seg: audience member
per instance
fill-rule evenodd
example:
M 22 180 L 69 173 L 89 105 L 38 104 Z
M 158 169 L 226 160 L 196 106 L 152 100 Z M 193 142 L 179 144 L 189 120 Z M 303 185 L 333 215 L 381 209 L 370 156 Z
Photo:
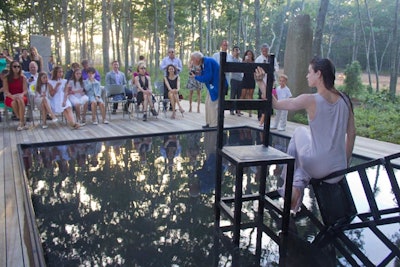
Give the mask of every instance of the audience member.
M 119 85 L 123 85 L 125 88 L 125 93 L 128 99 L 132 99 L 133 95 L 132 90 L 130 90 L 127 86 L 127 81 L 124 73 L 119 70 L 119 62 L 115 59 L 112 63 L 112 70 L 106 74 L 106 80 L 105 82 L 106 86 L 115 84 Z M 124 105 L 124 110 L 125 114 L 129 114 L 128 108 L 129 106 L 129 102 L 131 101 L 129 101 Z M 113 108 L 113 114 L 116 114 L 117 106 L 118 108 L 118 103 L 114 103 Z
M 242 87 L 243 73 L 234 72 L 236 73 L 231 73 L 231 77 L 230 82 L 231 88 L 230 99 L 241 99 Z M 242 62 L 242 60 L 239 55 L 240 55 L 240 50 L 238 46 L 234 46 L 232 50 L 231 61 L 232 62 Z M 235 111 L 237 115 L 241 114 L 240 110 L 237 110 L 231 109 L 230 112 L 231 115 L 235 115 Z
M 58 120 L 56 116 L 53 112 L 50 105 L 50 96 L 51 98 L 50 92 L 53 91 L 53 87 L 48 83 L 48 75 L 44 72 L 40 72 L 37 80 L 35 93 L 34 100 L 35 106 L 40 110 L 41 114 L 41 118 L 42 128 L 44 129 L 48 128 L 46 121 L 47 121 L 47 115 L 51 115 L 50 116 L 53 122 L 57 122 Z M 31 62 L 34 63 L 36 62 Z
M 276 88 L 275 93 L 276 91 L 276 97 L 278 101 L 292 97 L 292 95 L 290 89 L 286 86 L 288 77 L 284 74 L 283 74 L 279 76 L 279 86 Z M 271 125 L 270 129 L 276 129 L 279 131 L 285 131 L 286 127 L 288 111 L 283 109 L 281 110 L 276 110 L 276 113 L 274 121 Z M 260 123 L 261 126 L 261 120 L 263 124 L 263 120 L 261 118 Z
M 73 77 L 73 74 L 76 69 L 79 69 L 80 65 L 79 67 L 79 63 L 75 62 L 71 64 L 71 68 L 67 71 L 65 75 L 65 79 L 68 81 L 69 80 Z
M 23 71 L 27 72 L 29 71 L 29 67 L 31 60 L 29 56 L 28 52 L 29 51 L 25 48 L 22 49 L 22 54 L 19 55 L 19 63 L 21 64 L 22 70 Z
M 200 113 L 201 93 L 202 87 L 203 89 L 203 84 L 195 79 L 194 77 L 189 75 L 189 76 L 186 87 L 189 89 L 189 112 L 192 112 L 192 104 L 193 94 L 195 90 L 197 93 L 197 113 Z M 194 66 L 191 60 L 189 60 L 189 64 L 188 64 L 190 72 L 190 73 L 194 73 L 196 75 L 200 75 L 201 73 L 201 66 Z
M 180 59 L 175 56 L 175 51 L 173 48 L 169 48 L 168 51 L 168 56 L 164 57 L 161 62 L 160 67 L 161 71 L 166 72 L 167 70 L 167 66 L 172 64 L 173 65 L 176 67 L 178 76 L 182 69 L 182 63 Z
M 290 141 L 288 146 L 287 153 L 295 158 L 295 165 L 291 206 L 292 211 L 296 213 L 299 209 L 301 205 L 304 193 L 304 189 L 308 184 L 311 178 L 322 178 L 333 172 L 347 168 L 349 165 L 356 135 L 353 110 L 351 102 L 348 96 L 337 90 L 334 85 L 335 77 L 335 68 L 332 62 L 328 59 L 314 58 L 310 63 L 307 76 L 308 86 L 317 88 L 317 92 L 313 94 L 303 94 L 293 98 L 278 100 L 273 96 L 272 101 L 273 107 L 278 110 L 286 110 L 293 111 L 305 109 L 307 113 L 309 122 L 309 128 L 304 126 L 296 128 Z M 255 72 L 255 77 L 264 98 L 266 93 L 266 85 L 263 79 L 265 75 L 264 69 L 258 67 Z M 336 183 L 344 177 L 340 176 L 335 178 L 330 179 L 327 183 Z M 284 170 L 281 177 L 286 178 L 286 171 Z M 282 196 L 284 194 L 283 190 L 279 190 Z
M 170 118 L 175 119 L 176 108 L 176 104 L 177 104 L 182 115 L 183 117 L 184 110 L 180 104 L 179 96 L 180 84 L 180 78 L 177 74 L 177 70 L 175 66 L 171 64 L 167 66 L 166 76 L 164 78 L 164 98 L 169 98 L 170 102 L 172 106 L 172 114 Z
M 226 40 L 222 40 L 220 46 L 220 52 L 213 53 L 215 54 L 213 56 L 213 57 L 220 65 L 220 53 L 221 52 L 225 52 L 227 53 L 226 61 L 228 62 L 232 62 L 233 61 L 232 57 L 228 52 L 229 44 L 230 43 Z M 225 84 L 224 90 L 224 94 L 227 95 L 228 93 L 228 84 Z M 225 77 L 229 82 L 229 73 L 225 73 Z
M 40 72 L 44 70 L 44 65 L 42 56 L 39 54 L 37 48 L 33 46 L 31 46 L 30 49 L 30 53 L 29 57 L 31 61 L 35 61 L 37 64 L 38 68 L 38 72 Z
M 50 99 L 50 103 L 52 111 L 56 114 L 63 114 L 67 121 L 67 122 L 72 129 L 78 129 L 80 126 L 80 124 L 76 122 L 74 117 L 71 103 L 65 95 L 67 94 L 66 90 L 67 80 L 63 78 L 63 70 L 61 66 L 56 66 L 53 70 L 51 79 L 49 82 L 53 89 L 50 93 L 51 97 Z
M 82 68 L 82 76 L 83 80 L 87 80 L 89 76 L 88 75 L 88 69 L 90 68 L 89 63 L 90 62 L 86 59 L 85 59 L 81 61 Z M 95 71 L 94 78 L 98 81 L 100 82 L 101 81 L 101 77 L 99 73 L 96 69 L 94 69 Z
M 218 107 L 219 85 L 219 66 L 218 62 L 214 59 L 210 57 L 205 57 L 201 52 L 197 51 L 191 54 L 191 60 L 194 66 L 202 66 L 201 74 L 197 75 L 193 73 L 190 73 L 190 77 L 195 79 L 205 84 L 207 88 L 207 94 L 205 104 L 206 125 L 203 126 L 203 128 L 212 128 L 217 127 L 218 119 L 217 115 L 218 113 Z
M 242 86 L 241 99 L 253 99 L 255 84 L 254 75 L 249 73 L 244 73 L 242 82 Z M 243 62 L 248 63 L 254 63 L 254 55 L 253 51 L 249 50 L 248 50 L 244 53 Z M 252 117 L 252 112 L 250 109 L 249 113 L 249 117 Z M 242 115 L 239 111 L 238 116 Z
M 50 75 L 53 69 L 56 64 L 55 59 L 54 61 L 54 56 L 52 55 L 51 54 L 48 60 L 48 65 L 47 63 L 48 67 L 49 75 Z
M 77 121 L 83 127 L 86 123 L 86 115 L 88 107 L 88 103 L 89 99 L 85 92 L 84 87 L 82 76 L 82 72 L 79 68 L 74 71 L 73 76 L 68 82 L 66 90 L 67 94 L 65 94 L 64 99 L 64 103 L 66 102 L 66 98 L 68 98 L 72 105 L 75 109 Z M 83 106 L 83 110 L 81 109 Z
M 6 77 L 3 81 L 3 88 L 5 97 L 5 104 L 7 107 L 11 107 L 14 113 L 19 120 L 19 124 L 17 128 L 17 132 L 28 128 L 25 121 L 25 107 L 28 101 L 27 96 L 27 82 L 25 78 L 22 73 L 21 66 L 19 61 L 13 60 L 10 65 L 11 68 Z
M 158 114 L 154 107 L 152 91 L 151 83 L 151 79 L 150 76 L 146 75 L 146 66 L 145 62 L 139 62 L 137 68 L 138 75 L 135 79 L 135 84 L 137 88 L 138 91 L 137 96 L 137 104 L 140 105 L 143 101 L 143 121 L 147 121 L 147 113 L 148 105 L 150 105 L 151 111 L 153 115 L 153 116 L 157 116 Z
M 92 123 L 97 126 L 98 122 L 96 116 L 97 110 L 97 106 L 99 106 L 101 112 L 102 120 L 103 124 L 107 124 L 109 123 L 106 119 L 105 103 L 104 102 L 102 97 L 102 93 L 103 89 L 102 89 L 99 81 L 95 79 L 95 75 L 96 71 L 94 68 L 90 67 L 87 70 L 88 75 L 88 79 L 84 81 L 84 86 L 86 93 L 89 98 L 90 106 L 91 104 L 92 119 Z

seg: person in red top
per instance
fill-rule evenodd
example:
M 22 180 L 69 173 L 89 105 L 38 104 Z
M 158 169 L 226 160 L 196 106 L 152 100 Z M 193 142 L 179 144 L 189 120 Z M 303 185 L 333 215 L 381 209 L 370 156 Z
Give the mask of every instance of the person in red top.
M 19 125 L 17 128 L 18 132 L 27 128 L 25 124 L 25 107 L 27 103 L 27 82 L 21 70 L 21 64 L 15 60 L 10 63 L 10 70 L 8 74 L 4 80 L 4 93 L 6 97 L 5 101 L 6 107 L 11 107 L 16 116 L 19 120 Z

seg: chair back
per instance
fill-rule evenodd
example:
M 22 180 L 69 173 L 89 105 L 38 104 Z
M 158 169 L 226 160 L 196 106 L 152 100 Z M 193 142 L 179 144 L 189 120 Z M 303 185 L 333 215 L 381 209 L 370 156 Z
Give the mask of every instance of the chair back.
M 105 86 L 106 96 L 109 97 L 114 95 L 118 95 L 121 94 L 125 95 L 125 85 L 122 85 L 114 84 L 112 85 L 107 85 Z
M 156 95 L 164 96 L 164 82 L 154 82 L 154 89 L 155 89 L 154 91 Z

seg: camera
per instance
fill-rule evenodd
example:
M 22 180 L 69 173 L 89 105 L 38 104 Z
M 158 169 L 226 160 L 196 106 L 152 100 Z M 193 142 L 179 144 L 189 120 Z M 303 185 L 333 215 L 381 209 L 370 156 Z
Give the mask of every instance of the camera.
M 192 69 L 189 73 L 189 75 L 195 75 L 195 71 L 193 70 Z

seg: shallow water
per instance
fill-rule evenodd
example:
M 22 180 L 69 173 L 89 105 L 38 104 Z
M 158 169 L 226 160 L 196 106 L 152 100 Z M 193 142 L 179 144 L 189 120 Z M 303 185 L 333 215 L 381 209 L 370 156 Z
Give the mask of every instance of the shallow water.
M 182 134 L 159 136 L 146 136 L 135 138 L 84 143 L 64 144 L 53 146 L 30 146 L 23 149 L 33 205 L 46 259 L 48 266 L 91 266 L 95 265 L 152 266 L 232 266 L 232 251 L 214 236 L 214 204 L 216 132 L 193 132 Z M 255 256 L 255 229 L 242 230 L 240 261 L 242 266 L 276 266 L 279 261 L 279 247 L 267 235 L 263 236 L 261 259 Z M 225 140 L 226 145 L 248 145 L 261 143 L 259 131 L 243 128 L 226 131 Z M 296 221 L 295 225 L 299 240 L 292 244 L 304 247 L 305 240 L 312 241 L 318 231 L 304 218 Z M 243 192 L 249 193 L 257 191 L 258 167 L 245 169 Z M 224 191 L 227 196 L 233 191 L 234 167 L 224 162 Z M 280 166 L 271 166 L 267 184 L 268 190 L 274 190 L 281 182 L 279 178 Z M 391 196 L 384 178 L 379 176 L 377 187 L 383 202 L 387 203 Z M 271 145 L 285 152 L 289 140 L 275 135 L 271 137 Z M 255 217 L 256 203 L 250 202 L 243 205 L 244 219 L 251 219 Z M 317 203 L 308 189 L 303 203 L 318 215 Z M 362 248 L 367 249 L 370 244 L 368 234 L 357 232 Z M 398 234 L 398 228 L 389 227 L 388 234 Z M 356 193 L 355 201 L 364 203 Z M 355 184 L 352 188 L 356 192 L 359 185 Z M 265 220 L 275 224 L 267 215 Z M 371 177 L 377 176 L 372 172 Z

